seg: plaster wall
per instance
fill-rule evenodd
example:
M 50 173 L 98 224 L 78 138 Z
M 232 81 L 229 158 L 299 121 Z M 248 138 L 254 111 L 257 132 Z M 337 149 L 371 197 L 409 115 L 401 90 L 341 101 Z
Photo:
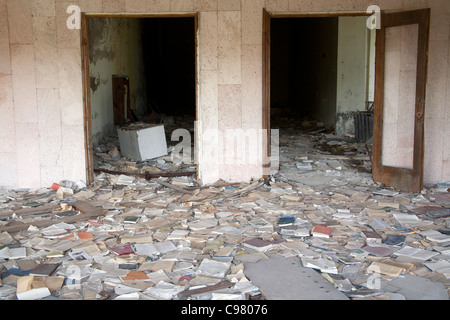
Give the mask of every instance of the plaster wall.
M 336 120 L 336 133 L 340 135 L 345 135 L 349 133 L 354 133 L 354 124 L 353 115 L 355 111 L 364 111 L 367 99 L 367 93 L 369 89 L 367 81 L 368 73 L 368 52 L 370 48 L 368 44 L 369 30 L 366 25 L 367 17 L 339 17 L 338 48 L 337 79 Z
M 147 102 L 145 69 L 143 60 L 142 41 L 142 25 L 139 19 L 119 18 L 89 18 L 88 27 L 89 33 L 90 75 L 92 133 L 94 145 L 106 135 L 113 133 L 115 129 L 114 125 L 112 79 L 112 75 L 119 75 L 128 76 L 130 80 L 130 102 L 134 112 L 140 114 L 145 110 Z

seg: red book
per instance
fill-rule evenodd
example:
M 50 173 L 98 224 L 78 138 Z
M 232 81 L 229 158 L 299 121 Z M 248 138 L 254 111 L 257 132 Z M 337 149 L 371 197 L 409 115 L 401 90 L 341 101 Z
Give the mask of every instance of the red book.
M 312 233 L 313 236 L 319 237 L 323 237 L 328 238 L 331 236 L 332 230 L 331 228 L 324 226 L 320 225 L 316 225 L 313 230 Z
M 132 244 L 125 244 L 127 245 L 123 245 L 109 248 L 109 250 L 116 254 L 117 255 L 124 255 L 133 254 L 134 252 L 132 248 Z
M 77 232 L 78 237 L 80 241 L 87 241 L 92 240 L 94 239 L 94 235 L 90 232 Z

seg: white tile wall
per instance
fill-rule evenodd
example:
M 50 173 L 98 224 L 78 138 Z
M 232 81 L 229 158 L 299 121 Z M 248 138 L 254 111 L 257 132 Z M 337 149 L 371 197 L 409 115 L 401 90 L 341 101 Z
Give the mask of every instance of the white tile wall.
M 450 3 L 446 0 L 314 0 L 100 0 L 0 0 L 0 77 L 1 87 L 0 108 L 2 115 L 0 133 L 0 141 L 5 142 L 0 148 L 0 186 L 34 186 L 47 185 L 58 179 L 86 179 L 80 37 L 79 30 L 69 30 L 66 26 L 68 15 L 65 8 L 72 4 L 79 5 L 84 12 L 96 13 L 107 12 L 184 12 L 199 11 L 199 84 L 198 91 L 200 131 L 225 125 L 243 128 L 262 125 L 261 113 L 262 97 L 262 7 L 272 12 L 363 11 L 370 5 L 375 4 L 386 10 L 432 7 L 432 12 L 426 121 L 425 178 L 426 182 L 438 182 L 450 178 L 450 142 L 443 138 L 448 131 L 450 115 L 450 38 Z M 204 183 L 214 182 L 220 178 L 247 181 L 259 170 L 248 167 L 219 169 L 218 164 L 204 162 L 199 165 L 200 177 Z M 200 140 L 200 152 L 206 155 L 214 146 L 212 141 Z M 50 138 L 45 120 L 46 115 L 50 117 L 55 136 Z M 394 142 L 403 144 L 406 137 L 400 136 Z

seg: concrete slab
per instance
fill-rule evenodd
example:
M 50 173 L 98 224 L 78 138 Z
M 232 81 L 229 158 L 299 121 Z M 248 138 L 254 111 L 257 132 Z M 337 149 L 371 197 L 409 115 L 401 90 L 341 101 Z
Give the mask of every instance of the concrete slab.
M 251 263 L 245 264 L 245 274 L 260 290 L 267 300 L 348 300 L 348 298 L 325 279 L 316 271 L 312 269 L 303 267 L 300 261 L 294 258 L 285 258 L 278 255 L 268 255 L 270 259 L 263 259 L 256 263 Z
M 406 300 L 449 300 L 449 296 L 445 286 L 441 283 L 432 281 L 427 279 L 407 274 L 402 277 L 398 277 L 392 280 L 387 283 L 381 282 L 381 289 L 386 292 L 390 292 L 403 295 Z

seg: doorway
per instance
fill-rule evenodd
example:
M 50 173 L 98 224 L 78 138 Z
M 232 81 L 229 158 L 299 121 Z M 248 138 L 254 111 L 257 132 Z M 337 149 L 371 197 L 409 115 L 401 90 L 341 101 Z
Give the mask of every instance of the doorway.
M 176 177 L 173 167 L 168 161 L 168 155 L 178 141 L 171 142 L 172 132 L 177 129 L 186 129 L 194 137 L 194 124 L 197 118 L 197 14 L 169 14 L 165 15 L 83 15 L 82 24 L 82 42 L 85 118 L 85 134 L 88 184 L 94 181 L 94 173 L 98 168 L 100 162 L 113 156 L 107 148 L 118 146 L 119 155 L 121 150 L 117 138 L 118 129 L 125 126 L 163 125 L 168 154 L 162 159 L 150 159 L 159 162 L 152 164 L 156 173 L 170 173 Z M 196 172 L 195 160 L 179 171 L 188 171 L 191 175 Z M 144 166 L 150 169 L 147 159 L 137 159 L 135 162 L 139 170 Z M 123 167 L 113 166 L 111 171 L 122 171 Z M 129 165 L 134 159 L 125 159 L 130 161 L 126 161 Z M 143 172 L 138 170 L 131 173 Z
M 273 19 L 271 25 L 271 98 L 270 102 L 272 127 L 279 128 L 287 124 L 285 118 L 303 120 L 311 120 L 322 121 L 325 127 L 335 127 L 336 108 L 338 43 L 338 17 L 329 18 L 283 18 Z
M 326 182 L 332 180 L 338 176 L 354 175 L 355 170 L 365 176 L 371 176 L 372 169 L 367 144 L 371 145 L 370 136 L 361 141 L 356 140 L 355 114 L 368 111 L 374 100 L 375 68 L 375 32 L 366 27 L 367 14 L 332 14 L 314 15 L 270 14 L 266 12 L 264 19 L 264 82 L 263 121 L 264 129 L 280 129 L 280 172 L 296 181 L 311 181 Z

